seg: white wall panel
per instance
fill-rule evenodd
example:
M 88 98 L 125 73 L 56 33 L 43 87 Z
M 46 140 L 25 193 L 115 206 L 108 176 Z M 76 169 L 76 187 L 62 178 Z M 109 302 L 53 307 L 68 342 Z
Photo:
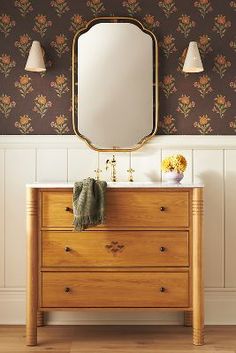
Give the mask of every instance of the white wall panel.
M 25 184 L 35 181 L 35 150 L 25 149 L 16 150 L 14 149 L 8 149 L 5 154 L 5 222 L 6 220 L 5 229 L 5 287 L 21 287 L 25 286 L 26 270 L 26 189 Z
M 205 287 L 217 287 L 219 288 L 224 286 L 224 183 L 223 160 L 223 150 L 196 150 L 194 153 L 194 181 L 199 181 L 203 182 L 205 186 L 204 193 L 204 245 L 205 281 Z
M 97 167 L 97 153 L 88 148 L 83 150 L 79 149 L 69 149 L 68 152 L 68 181 L 72 181 L 72 182 L 83 179 L 89 177 L 94 177 L 95 175 L 94 171 Z
M 225 241 L 225 287 L 236 287 L 236 150 L 229 150 L 225 152 L 225 230 L 226 234 Z
M 160 181 L 161 177 L 161 167 L 160 169 L 161 161 L 161 150 L 159 149 L 150 149 L 150 145 L 146 145 L 148 146 L 145 146 L 141 149 L 137 151 L 132 153 L 132 166 L 135 171 L 134 176 L 134 181 Z
M 4 265 L 5 259 L 5 249 L 4 222 L 4 213 L 5 215 L 4 208 L 4 150 L 0 150 L 0 287 L 4 287 L 4 271 L 5 263 Z
M 192 183 L 192 177 L 193 179 L 192 172 L 192 150 L 182 150 L 180 149 L 168 150 L 164 149 L 166 150 L 162 150 L 162 160 L 164 159 L 168 156 L 170 156 L 174 154 L 180 154 L 184 156 L 186 158 L 187 162 L 187 168 L 185 172 L 184 173 L 184 177 L 182 181 L 183 185 L 185 183 Z M 163 172 L 162 175 L 162 179 L 164 180 L 163 176 Z
M 43 182 L 44 181 L 64 182 L 67 181 L 67 149 L 38 149 L 37 152 L 37 181 Z

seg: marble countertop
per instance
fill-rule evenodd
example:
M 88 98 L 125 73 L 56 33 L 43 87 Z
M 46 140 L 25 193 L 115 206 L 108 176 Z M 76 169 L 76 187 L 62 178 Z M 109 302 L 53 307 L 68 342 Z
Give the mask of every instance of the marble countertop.
M 202 183 L 186 184 L 171 184 L 164 182 L 107 182 L 108 188 L 200 188 L 204 186 Z M 73 182 L 37 182 L 39 183 L 35 183 L 27 184 L 26 187 L 29 188 L 73 188 L 74 184 Z

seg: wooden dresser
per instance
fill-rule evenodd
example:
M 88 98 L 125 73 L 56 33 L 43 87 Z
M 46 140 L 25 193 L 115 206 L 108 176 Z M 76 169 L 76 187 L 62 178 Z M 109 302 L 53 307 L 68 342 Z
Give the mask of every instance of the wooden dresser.
M 72 209 L 72 185 L 28 185 L 27 190 L 27 228 L 28 250 L 27 309 L 27 345 L 37 345 L 37 326 L 43 325 L 43 312 L 56 310 L 109 309 L 115 309 L 183 311 L 185 315 L 185 325 L 193 327 L 193 344 L 202 345 L 204 341 L 203 331 L 204 325 L 202 268 L 202 234 L 203 188 L 192 185 L 188 186 L 170 187 L 157 183 L 147 187 L 122 187 L 108 188 L 106 198 L 106 220 L 104 225 L 81 232 L 74 232 L 72 225 L 73 218 Z

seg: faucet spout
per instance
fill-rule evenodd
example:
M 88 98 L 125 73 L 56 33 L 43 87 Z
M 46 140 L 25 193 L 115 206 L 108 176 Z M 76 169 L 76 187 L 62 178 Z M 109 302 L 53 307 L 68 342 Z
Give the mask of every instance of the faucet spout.
M 112 160 L 109 160 L 109 158 L 106 162 L 106 169 L 107 171 L 110 166 L 111 170 L 111 180 L 112 182 L 116 182 L 117 181 L 116 172 L 116 164 L 117 164 L 116 162 L 115 155 L 113 155 Z

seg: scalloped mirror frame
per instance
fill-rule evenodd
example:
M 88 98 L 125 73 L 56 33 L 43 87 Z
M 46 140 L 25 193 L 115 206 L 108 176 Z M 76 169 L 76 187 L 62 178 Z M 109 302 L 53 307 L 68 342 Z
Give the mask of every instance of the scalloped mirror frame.
M 100 152 L 131 152 L 139 149 L 145 144 L 156 134 L 158 126 L 158 107 L 159 103 L 158 98 L 158 45 L 156 36 L 153 32 L 145 28 L 141 22 L 133 18 L 125 17 L 100 17 L 90 20 L 83 29 L 81 29 L 74 35 L 72 47 L 72 119 L 73 129 L 76 135 L 85 142 L 93 150 Z M 77 51 L 78 39 L 81 35 L 85 33 L 92 27 L 97 24 L 102 23 L 130 23 L 135 25 L 141 29 L 144 33 L 148 34 L 152 38 L 153 48 L 153 108 L 152 106 L 153 114 L 153 126 L 152 131 L 148 135 L 143 137 L 137 144 L 132 147 L 128 148 L 99 148 L 94 145 L 88 138 L 79 132 L 78 127 L 78 118 L 79 118 L 77 109 L 78 101 L 77 91 L 78 79 L 77 67 L 78 63 L 77 56 Z

